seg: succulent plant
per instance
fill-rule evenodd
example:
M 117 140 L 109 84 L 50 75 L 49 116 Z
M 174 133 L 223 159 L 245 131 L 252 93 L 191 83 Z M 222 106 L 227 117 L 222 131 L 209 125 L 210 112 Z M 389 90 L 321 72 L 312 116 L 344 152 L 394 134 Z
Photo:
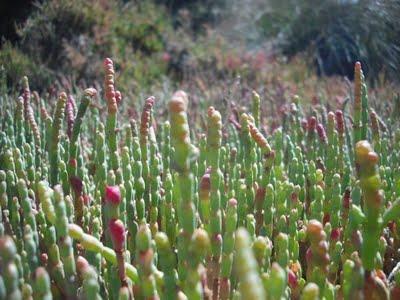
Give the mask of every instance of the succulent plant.
M 326 299 L 344 298 L 397 299 L 400 291 L 399 253 L 400 243 L 399 219 L 400 213 L 399 131 L 391 120 L 384 123 L 377 110 L 370 109 L 360 63 L 356 63 L 353 118 L 344 110 L 329 112 L 317 106 L 308 116 L 296 96 L 281 126 L 272 132 L 264 131 L 265 120 L 261 114 L 262 98 L 254 91 L 251 110 L 224 126 L 225 113 L 209 107 L 206 118 L 206 132 L 198 134 L 191 127 L 190 95 L 182 91 L 174 93 L 168 105 L 169 121 L 157 117 L 158 103 L 151 95 L 145 102 L 140 120 L 125 120 L 122 110 L 121 93 L 116 90 L 114 65 L 111 59 L 105 59 L 105 112 L 93 104 L 102 99 L 95 89 L 89 88 L 77 97 L 61 92 L 53 107 L 30 90 L 27 77 L 23 81 L 23 94 L 14 101 L 5 102 L 6 95 L 0 95 L 3 121 L 0 126 L 0 299 Z

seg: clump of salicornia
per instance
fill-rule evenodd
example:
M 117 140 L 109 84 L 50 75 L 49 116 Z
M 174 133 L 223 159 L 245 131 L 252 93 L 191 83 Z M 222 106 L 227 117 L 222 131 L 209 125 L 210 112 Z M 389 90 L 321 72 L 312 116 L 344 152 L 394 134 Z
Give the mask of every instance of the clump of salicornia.
M 0 299 L 312 299 L 398 299 L 400 294 L 400 133 L 394 120 L 380 118 L 379 109 L 369 108 L 367 88 L 360 63 L 356 63 L 354 89 L 351 98 L 354 109 L 331 111 L 320 105 L 305 110 L 297 96 L 285 112 L 281 125 L 272 132 L 265 132 L 267 121 L 262 115 L 261 107 L 266 105 L 255 91 L 248 111 L 219 111 L 213 107 L 204 112 L 205 132 L 191 130 L 190 95 L 180 90 L 173 94 L 168 104 L 168 119 L 159 118 L 158 110 L 166 110 L 152 95 L 145 100 L 140 119 L 124 119 L 127 102 L 116 88 L 114 62 L 108 58 L 104 62 L 105 76 L 103 94 L 90 87 L 74 96 L 61 91 L 55 102 L 30 91 L 28 79 L 24 77 L 22 96 L 1 95 L 0 172 Z

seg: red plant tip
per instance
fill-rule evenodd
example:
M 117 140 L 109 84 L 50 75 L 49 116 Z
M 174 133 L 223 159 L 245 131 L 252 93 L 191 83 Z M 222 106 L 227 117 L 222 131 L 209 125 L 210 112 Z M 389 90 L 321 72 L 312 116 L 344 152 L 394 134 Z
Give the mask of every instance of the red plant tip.
M 155 102 L 155 97 L 153 96 L 151 96 L 147 98 L 145 102 L 141 118 L 142 125 L 144 122 L 146 126 L 147 125 L 149 124 L 146 124 L 150 122 L 150 118 L 151 110 Z
M 70 179 L 70 183 L 76 195 L 81 195 L 82 193 L 83 187 L 83 183 L 81 179 L 79 177 L 75 176 L 71 176 Z
M 228 201 L 228 205 L 231 207 L 236 207 L 237 205 L 237 200 L 234 198 L 232 198 Z
M 84 257 L 80 256 L 78 256 L 76 260 L 76 265 L 79 272 L 83 272 L 85 270 L 89 267 L 89 263 L 88 262 Z
M 336 118 L 338 119 L 343 118 L 343 112 L 339 109 L 335 111 Z
M 336 115 L 337 127 L 338 133 L 342 135 L 344 134 L 344 123 L 343 112 L 341 110 L 337 110 L 335 114 Z
M 308 130 L 312 132 L 315 131 L 317 122 L 316 118 L 313 116 L 309 118 L 308 121 Z
M 296 288 L 298 284 L 298 280 L 295 274 L 292 270 L 289 270 L 288 275 L 288 283 L 291 289 L 292 289 Z
M 351 198 L 351 192 L 349 188 L 348 187 L 345 191 L 343 198 L 343 208 L 348 209 L 350 208 Z
M 113 219 L 109 221 L 109 228 L 115 252 L 116 251 L 122 251 L 124 247 L 125 241 L 125 229 L 124 225 L 122 221 L 118 219 Z
M 292 204 L 294 204 L 298 203 L 298 194 L 296 192 L 292 192 L 294 193 L 291 193 L 291 198 L 290 196 Z
M 106 66 L 110 64 L 113 65 L 113 61 L 109 58 L 105 58 L 104 62 L 104 66 Z
M 146 106 L 151 106 L 151 107 L 153 106 L 155 102 L 155 97 L 153 96 L 151 96 L 147 98 L 145 102 L 145 106 L 148 105 Z
M 322 124 L 320 122 L 317 126 L 317 132 L 319 137 L 321 141 L 321 142 L 326 143 L 327 143 L 327 138 L 325 130 Z
M 222 244 L 222 235 L 220 234 L 215 234 L 213 237 L 213 238 L 215 242 L 215 244 L 220 244 L 218 245 Z
M 153 106 L 155 102 L 155 97 L 153 96 L 148 97 L 145 101 L 144 107 L 143 111 L 147 111 L 151 109 Z
M 325 213 L 323 217 L 323 225 L 324 225 L 330 221 L 330 214 L 329 213 Z
M 90 199 L 89 195 L 83 195 L 83 202 L 87 207 L 90 203 Z
M 115 97 L 116 99 L 117 105 L 121 105 L 120 104 L 122 101 L 122 95 L 120 91 L 116 91 L 115 93 Z
M 109 98 L 115 98 L 115 93 L 112 89 L 111 91 L 111 86 L 106 92 L 106 97 Z
M 77 160 L 75 158 L 71 158 L 69 161 L 70 166 L 72 166 L 74 168 L 78 167 L 77 166 Z
M 105 90 L 105 94 L 107 102 L 108 112 L 114 115 L 117 111 L 117 102 L 115 97 L 114 76 L 115 73 L 113 63 L 111 59 L 108 58 L 104 60 L 105 78 L 104 82 Z
M 335 228 L 331 231 L 331 235 L 330 236 L 332 241 L 336 241 L 340 238 L 341 232 L 339 228 Z
M 208 172 L 209 173 L 205 173 L 202 177 L 200 183 L 200 190 L 210 190 L 211 185 L 210 178 L 210 173 Z
M 121 196 L 119 186 L 106 186 L 105 191 L 105 200 L 106 202 L 114 205 L 118 205 L 121 201 Z
M 48 262 L 48 254 L 46 253 L 42 253 L 40 256 L 40 261 L 43 266 L 46 266 Z

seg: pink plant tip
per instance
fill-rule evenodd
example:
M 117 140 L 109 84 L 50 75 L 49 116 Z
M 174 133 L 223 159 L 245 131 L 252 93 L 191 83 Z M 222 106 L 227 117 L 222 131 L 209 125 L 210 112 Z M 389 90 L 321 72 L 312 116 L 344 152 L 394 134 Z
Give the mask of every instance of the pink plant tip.
M 317 121 L 315 117 L 313 116 L 309 118 L 308 121 L 308 130 L 313 132 L 316 128 Z
M 114 246 L 114 250 L 117 251 L 122 251 L 124 247 L 125 241 L 125 229 L 124 225 L 122 221 L 118 219 L 111 219 L 109 222 L 109 228 L 111 236 L 112 241 Z
M 121 196 L 119 186 L 106 186 L 105 193 L 105 201 L 111 204 L 118 205 L 121 201 Z
M 113 65 L 113 61 L 109 58 L 105 58 L 104 62 L 104 66 L 106 66 L 110 64 Z
M 115 97 L 116 99 L 117 105 L 121 105 L 120 104 L 122 101 L 122 95 L 120 91 L 116 91 L 115 93 Z
M 234 207 L 238 206 L 237 205 L 237 200 L 235 198 L 231 198 L 228 202 L 229 206 Z
M 292 270 L 289 270 L 288 275 L 288 283 L 291 288 L 296 288 L 298 284 L 298 280 L 295 274 Z
M 331 240 L 335 241 L 339 240 L 341 233 L 340 229 L 338 228 L 334 228 L 331 232 Z

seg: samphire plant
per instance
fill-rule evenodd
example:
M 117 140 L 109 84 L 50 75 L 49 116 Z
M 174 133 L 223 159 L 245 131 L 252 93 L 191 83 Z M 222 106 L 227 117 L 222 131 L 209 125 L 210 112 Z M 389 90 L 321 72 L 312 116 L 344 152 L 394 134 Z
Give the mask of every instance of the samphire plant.
M 325 107 L 315 105 L 307 115 L 295 96 L 282 122 L 273 132 L 264 132 L 266 121 L 260 111 L 264 101 L 254 91 L 250 111 L 240 115 L 236 108 L 222 114 L 212 106 L 205 114 L 206 132 L 195 132 L 189 128 L 190 96 L 184 91 L 174 92 L 168 104 L 168 121 L 155 117 L 154 110 L 159 109 L 156 97 L 149 97 L 145 101 L 140 118 L 128 120 L 120 116 L 124 99 L 116 84 L 113 60 L 106 58 L 104 62 L 104 89 L 102 95 L 91 87 L 74 96 L 61 91 L 54 104 L 30 90 L 28 78 L 24 77 L 22 95 L 16 98 L 6 93 L 1 94 L 0 173 L 0 299 L 328 299 L 396 299 L 400 297 L 399 231 L 400 203 L 400 133 L 393 119 L 381 119 L 368 103 L 368 93 L 360 63 L 356 63 L 352 111 L 327 111 Z M 222 121 L 226 113 L 233 113 L 226 124 Z

